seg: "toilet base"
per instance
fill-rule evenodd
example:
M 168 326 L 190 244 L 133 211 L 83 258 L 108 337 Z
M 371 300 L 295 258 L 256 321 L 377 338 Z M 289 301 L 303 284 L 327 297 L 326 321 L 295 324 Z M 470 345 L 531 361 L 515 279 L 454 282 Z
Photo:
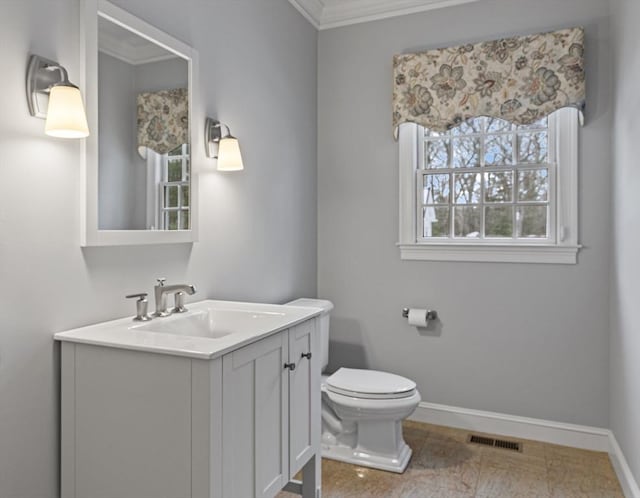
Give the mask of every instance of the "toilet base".
M 407 397 L 383 399 L 357 398 L 333 392 L 327 388 L 323 389 L 321 410 L 322 420 L 322 429 L 321 448 L 323 457 L 349 463 L 397 473 L 404 473 L 412 454 L 412 450 L 403 439 L 402 422 L 414 411 L 421 399 L 417 390 Z
M 321 446 L 322 457 L 347 463 L 369 467 L 381 470 L 399 473 L 404 473 L 412 454 L 411 448 L 403 441 L 399 452 L 393 456 L 385 456 L 377 454 L 373 454 L 354 448 L 337 444 L 327 444 L 323 442 Z

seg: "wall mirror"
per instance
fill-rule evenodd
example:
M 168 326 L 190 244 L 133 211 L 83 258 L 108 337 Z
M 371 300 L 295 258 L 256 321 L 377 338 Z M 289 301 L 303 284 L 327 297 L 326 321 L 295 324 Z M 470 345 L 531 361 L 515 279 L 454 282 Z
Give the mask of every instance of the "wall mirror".
M 192 144 L 192 115 L 197 55 L 193 49 L 175 38 L 105 0 L 84 0 L 85 71 L 84 69 L 87 114 L 91 136 L 85 140 L 84 167 L 86 184 L 83 195 L 84 212 L 82 238 L 82 246 L 194 242 L 197 236 L 197 200 L 196 177 L 191 156 Z

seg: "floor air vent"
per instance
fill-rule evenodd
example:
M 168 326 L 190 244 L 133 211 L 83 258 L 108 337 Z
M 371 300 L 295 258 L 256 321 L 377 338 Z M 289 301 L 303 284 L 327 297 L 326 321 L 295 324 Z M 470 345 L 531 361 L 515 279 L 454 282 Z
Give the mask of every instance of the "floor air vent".
M 508 450 L 522 452 L 522 446 L 519 442 L 497 439 L 489 437 L 470 434 L 468 438 L 469 443 L 479 444 Z

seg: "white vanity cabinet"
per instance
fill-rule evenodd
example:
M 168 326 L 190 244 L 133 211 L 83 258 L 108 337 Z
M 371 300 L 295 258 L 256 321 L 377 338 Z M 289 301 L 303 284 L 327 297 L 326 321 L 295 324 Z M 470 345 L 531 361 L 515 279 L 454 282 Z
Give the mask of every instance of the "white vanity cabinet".
M 284 488 L 310 498 L 319 496 L 320 440 L 320 343 L 318 318 L 314 317 L 265 336 L 209 359 L 187 355 L 142 351 L 77 342 L 67 338 L 62 342 L 61 407 L 62 498 L 270 498 Z M 303 473 L 302 483 L 292 480 L 301 469 Z

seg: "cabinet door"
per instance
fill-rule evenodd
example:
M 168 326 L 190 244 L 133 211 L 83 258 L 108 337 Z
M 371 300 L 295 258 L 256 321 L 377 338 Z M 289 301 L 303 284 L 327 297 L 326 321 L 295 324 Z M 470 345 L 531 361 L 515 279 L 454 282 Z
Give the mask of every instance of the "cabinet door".
M 284 331 L 227 354 L 223 358 L 223 493 L 225 497 L 260 498 L 272 498 L 288 481 L 288 371 L 283 367 L 288 359 L 288 332 Z
M 290 433 L 289 437 L 290 459 L 289 475 L 291 479 L 304 465 L 319 447 L 320 427 L 320 362 L 319 337 L 315 330 L 317 320 L 309 320 L 290 329 L 289 334 L 289 357 L 291 362 L 295 362 L 296 368 L 290 374 L 290 391 L 289 395 L 290 419 Z

